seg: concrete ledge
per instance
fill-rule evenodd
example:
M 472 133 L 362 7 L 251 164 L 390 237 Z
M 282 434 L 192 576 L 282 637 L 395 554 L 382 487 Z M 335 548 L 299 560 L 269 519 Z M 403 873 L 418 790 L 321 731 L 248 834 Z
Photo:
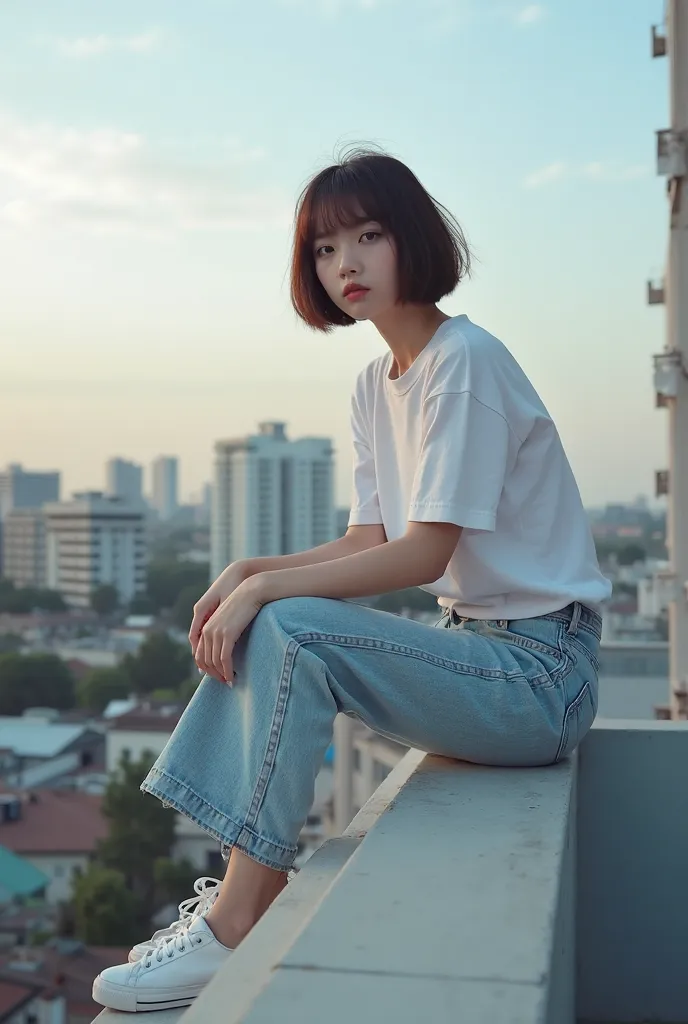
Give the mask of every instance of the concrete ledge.
M 230 1003 L 224 1005 L 226 981 L 224 975 L 215 979 L 191 1008 L 145 1013 L 145 1024 L 175 1024 L 183 1017 L 186 1024 L 210 1019 L 204 1016 L 206 1004 L 224 1008 L 217 1019 L 226 1024 L 239 1020 L 265 985 L 271 973 L 318 907 L 352 854 L 382 813 L 392 802 L 425 755 L 418 751 L 411 751 L 389 775 L 353 820 L 341 837 L 326 842 L 308 861 L 304 869 L 298 873 L 232 957 L 234 963 Z M 96 1019 L 102 1024 L 132 1024 L 132 1014 L 104 1009 Z
M 458 1020 L 474 1024 L 574 1024 L 574 943 L 575 759 L 544 769 L 487 769 L 413 752 L 396 768 L 340 840 L 329 842 L 313 857 L 182 1019 L 185 1024 L 280 1024 L 284 1022 L 350 1024 L 352 1014 L 364 1021 L 387 1018 L 415 1024 L 427 1016 L 436 1024 Z

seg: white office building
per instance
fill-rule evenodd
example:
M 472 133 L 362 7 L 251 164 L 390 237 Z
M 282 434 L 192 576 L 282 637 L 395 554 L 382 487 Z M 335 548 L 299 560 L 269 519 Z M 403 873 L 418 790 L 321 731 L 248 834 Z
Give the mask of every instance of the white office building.
M 329 438 L 304 438 L 290 442 L 283 423 L 266 422 L 259 424 L 259 434 L 235 440 L 220 441 L 215 444 L 215 476 L 213 490 L 211 525 L 211 574 L 214 578 L 231 562 L 241 558 L 287 554 L 320 545 L 335 538 L 334 477 L 334 449 Z
M 151 502 L 162 521 L 168 521 L 174 517 L 179 507 L 178 494 L 178 458 L 169 456 L 160 456 L 152 463 L 152 487 Z
M 143 499 L 143 469 L 141 465 L 115 456 L 106 462 L 106 492 L 108 496 L 121 498 L 134 503 L 140 503 Z
M 143 509 L 118 498 L 108 497 L 98 491 L 75 494 L 71 501 L 45 505 L 47 582 L 49 588 L 58 590 L 72 607 L 89 607 L 93 590 L 104 584 L 116 586 L 122 602 L 127 602 L 145 588 L 147 553 L 145 518 Z

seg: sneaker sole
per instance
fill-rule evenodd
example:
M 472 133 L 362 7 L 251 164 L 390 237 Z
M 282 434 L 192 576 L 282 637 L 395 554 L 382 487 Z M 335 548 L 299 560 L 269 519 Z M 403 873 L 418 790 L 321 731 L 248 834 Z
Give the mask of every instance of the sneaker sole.
M 111 1009 L 127 1012 L 142 1012 L 183 1007 L 190 1005 L 200 993 L 205 985 L 186 986 L 171 994 L 169 990 L 161 989 L 152 989 L 145 993 L 145 999 L 137 998 L 136 988 L 129 988 L 108 982 L 98 976 L 93 983 L 92 996 L 97 1003 Z

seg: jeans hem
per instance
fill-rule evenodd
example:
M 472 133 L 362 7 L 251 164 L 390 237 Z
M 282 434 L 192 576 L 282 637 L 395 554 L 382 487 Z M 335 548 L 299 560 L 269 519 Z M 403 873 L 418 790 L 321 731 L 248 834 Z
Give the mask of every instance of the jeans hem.
M 260 836 L 253 830 L 239 824 L 206 801 L 187 785 L 156 768 L 152 768 L 140 786 L 141 791 L 155 797 L 192 821 L 226 848 L 237 847 L 245 854 L 263 865 L 278 871 L 289 871 L 298 852 L 298 847 L 278 843 Z

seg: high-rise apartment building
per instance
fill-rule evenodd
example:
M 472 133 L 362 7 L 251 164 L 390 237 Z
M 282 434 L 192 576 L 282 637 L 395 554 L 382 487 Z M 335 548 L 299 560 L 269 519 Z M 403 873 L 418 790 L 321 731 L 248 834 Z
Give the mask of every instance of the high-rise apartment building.
M 334 450 L 329 438 L 307 438 L 289 441 L 284 423 L 266 422 L 259 424 L 259 434 L 240 439 L 217 442 L 215 446 L 215 476 L 213 488 L 211 527 L 211 573 L 214 579 L 231 561 L 243 558 L 285 554 L 307 549 L 332 540 L 335 536 L 334 483 Z
M 151 503 L 158 513 L 160 520 L 165 521 L 173 518 L 179 507 L 178 494 L 178 458 L 168 456 L 159 456 L 152 464 L 152 488 Z
M 147 555 L 145 513 L 141 506 L 128 503 L 120 498 L 107 497 L 100 492 L 84 492 L 73 496 L 71 501 L 45 505 L 47 583 L 50 588 L 61 592 L 67 603 L 75 607 L 88 607 L 94 590 L 105 583 L 115 586 L 123 603 L 145 588 Z
M 143 467 L 135 463 L 115 456 L 106 462 L 106 492 L 108 496 L 119 497 L 133 503 L 141 503 L 143 499 Z
M 15 509 L 26 508 L 38 508 L 45 503 L 59 500 L 60 486 L 60 472 L 43 472 L 25 471 L 20 464 L 10 464 L 5 471 L 0 471 L 0 521 L 2 521 L 7 513 Z

